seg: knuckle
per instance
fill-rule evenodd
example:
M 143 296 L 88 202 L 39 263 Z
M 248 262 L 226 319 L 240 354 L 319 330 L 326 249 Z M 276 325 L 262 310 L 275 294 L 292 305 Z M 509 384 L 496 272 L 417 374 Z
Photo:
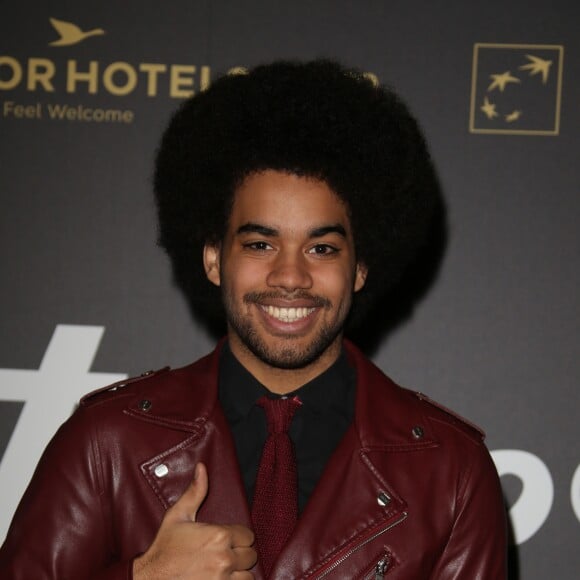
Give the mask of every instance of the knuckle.
M 217 525 L 214 532 L 214 539 L 217 543 L 226 545 L 229 547 L 231 543 L 231 534 L 229 530 L 221 526 L 217 527 Z
M 234 568 L 235 561 L 232 553 L 227 551 L 221 551 L 215 555 L 214 560 L 214 565 L 216 569 L 225 572 L 233 570 Z

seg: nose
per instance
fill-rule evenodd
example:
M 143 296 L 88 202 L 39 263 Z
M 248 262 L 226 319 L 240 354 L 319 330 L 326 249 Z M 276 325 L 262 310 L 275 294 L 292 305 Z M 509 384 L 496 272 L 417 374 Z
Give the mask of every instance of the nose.
M 280 251 L 272 264 L 272 268 L 267 277 L 267 284 L 272 287 L 282 288 L 288 292 L 290 292 L 301 289 L 308 289 L 312 288 L 313 282 L 311 274 L 309 271 L 306 257 L 300 252 L 296 252 Z

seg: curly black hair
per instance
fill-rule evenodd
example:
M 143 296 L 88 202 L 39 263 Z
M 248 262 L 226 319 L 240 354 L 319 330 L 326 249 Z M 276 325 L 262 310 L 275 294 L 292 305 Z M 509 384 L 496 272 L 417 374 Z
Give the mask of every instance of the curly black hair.
M 405 105 L 391 89 L 374 83 L 363 74 L 326 59 L 307 62 L 281 61 L 255 67 L 246 74 L 220 77 L 206 90 L 185 101 L 172 118 L 165 132 L 157 155 L 154 182 L 159 221 L 159 242 L 171 258 L 175 279 L 185 293 L 195 313 L 206 320 L 222 315 L 219 290 L 206 279 L 202 261 L 202 248 L 206 242 L 218 243 L 225 233 L 234 191 L 247 175 L 266 169 L 273 169 L 324 180 L 348 206 L 358 260 L 366 265 L 368 274 L 364 289 L 355 295 L 350 320 L 361 322 L 370 307 L 398 281 L 425 241 L 430 224 L 441 202 L 434 171 L 425 142 L 417 123 Z

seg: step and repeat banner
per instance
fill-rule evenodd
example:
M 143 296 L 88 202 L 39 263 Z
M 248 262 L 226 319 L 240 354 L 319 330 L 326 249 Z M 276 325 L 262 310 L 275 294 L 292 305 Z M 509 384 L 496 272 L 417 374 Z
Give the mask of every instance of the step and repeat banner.
M 171 112 L 189 95 L 205 90 L 216 76 L 277 58 L 334 57 L 398 89 L 422 123 L 435 161 L 447 204 L 448 242 L 437 277 L 422 300 L 396 329 L 382 338 L 370 353 L 377 364 L 401 384 L 420 390 L 479 424 L 488 434 L 487 441 L 502 480 L 511 527 L 510 579 L 577 579 L 580 568 L 580 309 L 579 305 L 580 271 L 580 5 L 571 1 L 489 0 L 484 3 L 377 0 L 269 1 L 73 2 L 0 3 L 0 205 L 2 282 L 0 290 L 0 542 L 44 446 L 84 392 L 163 365 L 182 366 L 210 350 L 215 339 L 190 314 L 183 298 L 172 284 L 169 263 L 157 245 L 151 178 L 156 145 Z

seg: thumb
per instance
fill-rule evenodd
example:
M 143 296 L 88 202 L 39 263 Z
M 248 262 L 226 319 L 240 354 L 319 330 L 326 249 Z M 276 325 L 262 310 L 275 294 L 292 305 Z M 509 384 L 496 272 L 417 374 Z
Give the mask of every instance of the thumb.
M 194 478 L 189 486 L 173 507 L 173 510 L 178 512 L 182 516 L 193 522 L 196 521 L 197 512 L 207 495 L 209 486 L 207 470 L 206 466 L 202 463 L 198 463 L 195 468 L 194 473 Z

